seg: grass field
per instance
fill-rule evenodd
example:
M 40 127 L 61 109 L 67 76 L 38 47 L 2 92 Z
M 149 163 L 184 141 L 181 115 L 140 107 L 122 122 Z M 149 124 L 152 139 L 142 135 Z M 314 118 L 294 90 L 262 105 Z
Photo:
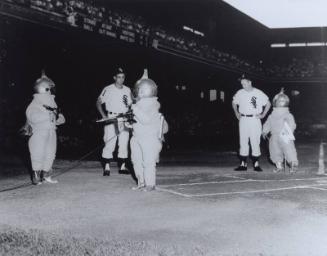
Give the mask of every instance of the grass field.
M 55 185 L 45 184 L 38 186 L 29 186 L 15 190 L 0 193 L 0 255 L 169 255 L 326 255 L 327 249 L 327 182 L 327 176 L 317 176 L 319 144 L 298 145 L 301 167 L 298 173 L 291 175 L 287 172 L 276 174 L 272 172 L 273 167 L 263 157 L 262 164 L 264 173 L 256 173 L 250 169 L 243 173 L 234 172 L 233 168 L 237 162 L 235 154 L 231 152 L 168 152 L 164 154 L 157 173 L 158 189 L 151 193 L 131 190 L 135 182 L 129 175 L 119 175 L 114 166 L 111 177 L 102 177 L 101 167 L 98 162 L 85 161 L 71 170 L 57 177 L 59 183 Z M 28 181 L 27 175 L 4 176 L 0 182 L 1 188 Z M 65 160 L 57 160 L 55 164 L 56 173 L 75 163 Z M 20 168 L 16 162 L 15 168 Z

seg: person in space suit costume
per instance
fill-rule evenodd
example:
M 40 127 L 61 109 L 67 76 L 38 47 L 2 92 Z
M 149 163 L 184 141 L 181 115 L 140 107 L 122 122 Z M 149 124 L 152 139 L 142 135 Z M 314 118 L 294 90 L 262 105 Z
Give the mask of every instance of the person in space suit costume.
M 271 134 L 269 141 L 269 145 L 270 157 L 272 161 L 276 166 L 275 172 L 279 172 L 283 170 L 283 162 L 284 158 L 285 158 L 290 167 L 290 173 L 295 173 L 298 168 L 298 162 L 297 153 L 294 142 L 295 138 L 293 133 L 296 128 L 296 124 L 293 115 L 289 111 L 289 98 L 282 89 L 281 92 L 276 95 L 273 100 L 273 110 L 266 121 L 263 126 L 263 132 L 262 134 L 264 138 L 267 138 L 269 133 Z
M 29 139 L 28 144 L 32 166 L 32 183 L 35 185 L 39 184 L 44 181 L 50 183 L 57 183 L 57 181 L 51 178 L 51 173 L 52 167 L 56 154 L 57 143 L 56 126 L 65 123 L 65 119 L 63 115 L 59 113 L 57 105 L 55 101 L 55 96 L 51 94 L 51 91 L 55 86 L 54 82 L 43 73 L 41 78 L 37 79 L 34 86 L 35 95 L 33 95 L 33 99 L 26 109 L 27 124 L 31 127 L 31 135 Z
M 131 148 L 131 157 L 135 173 L 138 180 L 138 185 L 132 189 L 136 190 L 151 191 L 155 189 L 156 181 L 156 165 L 159 160 L 159 155 L 162 149 L 163 135 L 168 132 L 168 125 L 163 116 L 159 111 L 160 107 L 157 97 L 157 86 L 155 82 L 148 78 L 147 70 L 145 69 L 143 77 L 135 83 L 135 89 L 136 103 L 132 105 L 133 114 L 136 122 L 132 124 L 133 131 L 133 135 L 130 142 Z

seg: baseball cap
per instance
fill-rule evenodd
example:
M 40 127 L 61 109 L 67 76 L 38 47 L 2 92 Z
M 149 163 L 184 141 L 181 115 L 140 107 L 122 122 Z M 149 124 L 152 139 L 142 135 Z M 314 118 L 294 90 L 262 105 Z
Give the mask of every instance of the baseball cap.
M 251 78 L 246 74 L 242 74 L 242 76 L 238 78 L 238 81 L 244 80 L 248 80 L 251 81 Z
M 122 74 L 126 75 L 126 73 L 124 71 L 121 67 L 118 67 L 115 71 L 114 75 Z

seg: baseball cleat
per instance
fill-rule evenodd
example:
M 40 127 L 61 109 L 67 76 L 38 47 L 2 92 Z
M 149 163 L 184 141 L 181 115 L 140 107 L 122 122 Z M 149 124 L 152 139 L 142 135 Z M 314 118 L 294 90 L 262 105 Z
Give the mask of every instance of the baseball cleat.
M 241 161 L 240 165 L 236 168 L 233 169 L 236 171 L 247 171 L 247 163 L 245 161 Z
M 103 176 L 110 176 L 110 171 L 106 170 L 103 171 Z
M 119 174 L 130 174 L 130 173 L 126 167 L 126 164 L 124 163 L 123 162 L 119 170 Z
M 263 171 L 259 165 L 258 165 L 254 167 L 254 171 L 258 172 L 262 172 Z
M 247 166 L 243 166 L 241 165 L 236 168 L 234 168 L 234 171 L 247 171 Z

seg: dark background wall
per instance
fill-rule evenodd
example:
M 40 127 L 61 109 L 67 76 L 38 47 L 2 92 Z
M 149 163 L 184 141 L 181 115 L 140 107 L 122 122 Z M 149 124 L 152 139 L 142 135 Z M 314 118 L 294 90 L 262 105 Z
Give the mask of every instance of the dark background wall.
M 52 28 L 44 24 L 36 24 L 0 15 L 0 28 L 1 38 L 5 38 L 7 51 L 5 61 L 0 64 L 2 122 L 1 133 L 7 146 L 14 143 L 18 130 L 25 120 L 24 111 L 31 98 L 33 83 L 40 75 L 42 69 L 46 70 L 47 75 L 56 82 L 57 94 L 56 98 L 67 119 L 67 124 L 58 131 L 61 137 L 71 142 L 82 143 L 84 150 L 102 141 L 102 128 L 94 122 L 99 117 L 95 107 L 95 101 L 104 86 L 112 83 L 112 71 L 119 65 L 127 71 L 126 85 L 131 87 L 141 75 L 145 67 L 149 68 L 150 76 L 159 84 L 159 97 L 162 107 L 171 127 L 167 143 L 172 148 L 195 147 L 226 150 L 237 150 L 238 134 L 237 122 L 233 114 L 231 106 L 232 95 L 241 87 L 237 79 L 240 75 L 240 71 L 226 70 L 187 59 L 160 52 L 151 47 L 144 47 L 73 28 L 69 29 Z M 267 29 L 242 14 L 235 16 L 235 12 L 223 3 L 211 2 L 205 5 L 195 3 L 183 14 L 183 4 L 174 5 L 175 13 L 170 20 L 167 13 L 171 7 L 161 4 L 162 12 L 152 13 L 155 6 L 144 8 L 140 5 L 111 3 L 112 7 L 144 16 L 155 24 L 160 24 L 178 33 L 180 26 L 186 22 L 211 35 L 206 40 L 221 50 L 235 54 L 256 63 L 260 60 L 269 63 L 277 62 L 284 63 L 295 57 L 302 56 L 312 59 L 321 58 L 325 60 L 325 48 L 305 49 L 270 49 L 268 44 L 280 38 L 289 39 L 283 31 L 268 33 Z M 265 91 L 271 99 L 283 86 L 291 97 L 291 109 L 298 123 L 298 139 L 321 139 L 322 134 L 312 130 L 312 124 L 326 123 L 326 101 L 327 87 L 324 81 L 310 81 L 306 80 L 290 81 L 266 78 L 254 79 L 255 86 Z M 209 102 L 209 89 L 216 89 L 218 93 L 218 100 Z M 219 91 L 225 92 L 225 101 L 219 99 Z M 194 11 L 200 8 L 207 10 L 199 15 Z M 301 92 L 298 96 L 291 96 L 294 90 Z M 182 15 L 187 18 L 181 22 L 177 15 Z M 177 89 L 176 86 L 185 86 L 185 90 Z M 200 98 L 200 92 L 204 92 L 204 99 Z

